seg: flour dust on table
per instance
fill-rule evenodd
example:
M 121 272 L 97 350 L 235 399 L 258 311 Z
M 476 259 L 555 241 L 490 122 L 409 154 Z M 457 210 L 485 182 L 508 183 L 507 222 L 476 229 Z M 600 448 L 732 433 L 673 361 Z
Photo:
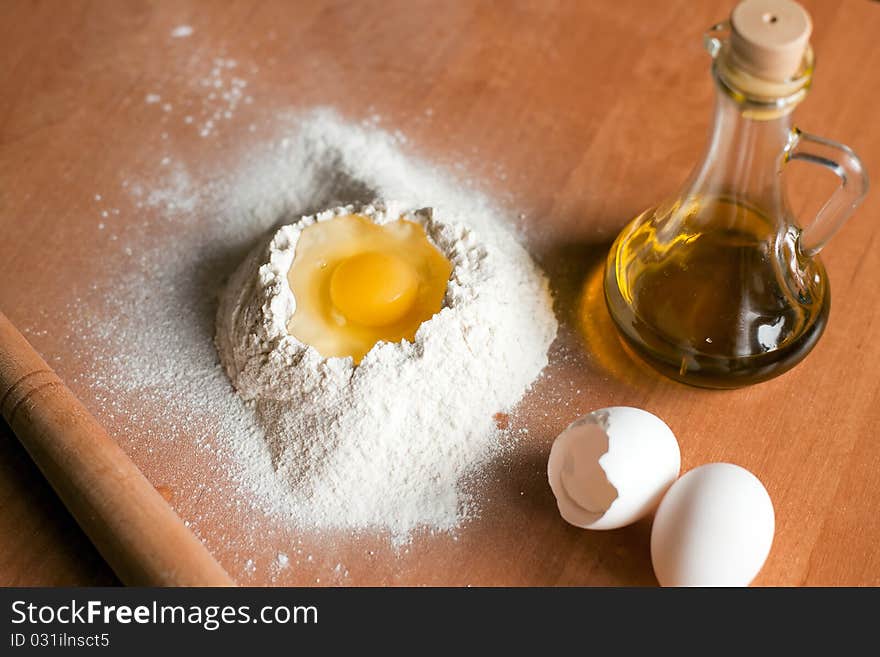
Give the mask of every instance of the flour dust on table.
M 500 455 L 508 444 L 492 417 L 514 407 L 547 363 L 547 351 L 557 329 L 547 282 L 512 232 L 513 219 L 484 195 L 436 167 L 401 152 L 401 138 L 370 125 L 349 123 L 329 109 L 317 109 L 294 118 L 281 138 L 247 149 L 234 170 L 203 176 L 182 169 L 170 171 L 164 186 L 124 181 L 135 201 L 162 197 L 155 220 L 173 222 L 173 239 L 161 239 L 150 249 L 132 252 L 132 241 L 119 240 L 128 260 L 125 273 L 114 275 L 106 323 L 80 317 L 78 333 L 111 354 L 89 381 L 109 416 L 126 410 L 119 398 L 135 396 L 159 411 L 157 434 L 190 417 L 186 432 L 205 424 L 198 443 L 221 459 L 242 503 L 255 512 L 304 530 L 379 531 L 405 543 L 416 529 L 450 531 L 480 512 L 473 485 L 487 461 Z M 286 321 L 296 302 L 282 285 L 302 227 L 326 217 L 320 211 L 351 204 L 380 221 L 407 213 L 421 222 L 431 243 L 452 263 L 452 272 L 440 312 L 422 324 L 413 340 L 377 344 L 356 367 L 351 358 L 325 358 L 286 333 Z M 221 303 L 218 342 L 226 370 L 220 365 L 213 344 L 217 295 L 232 274 Z M 379 199 L 396 199 L 395 203 L 367 205 Z M 237 395 L 226 372 L 245 397 Z

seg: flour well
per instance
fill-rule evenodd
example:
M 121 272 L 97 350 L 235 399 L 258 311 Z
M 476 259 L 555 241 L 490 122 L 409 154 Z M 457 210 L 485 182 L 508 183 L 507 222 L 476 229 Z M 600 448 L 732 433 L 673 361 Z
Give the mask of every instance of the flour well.
M 453 529 L 469 509 L 461 482 L 500 448 L 492 416 L 513 406 L 547 362 L 546 351 L 557 332 L 546 281 L 514 239 L 490 230 L 488 243 L 467 223 L 468 216 L 390 204 L 386 206 L 344 207 L 301 219 L 276 231 L 269 241 L 258 246 L 234 275 L 219 305 L 217 343 L 223 364 L 241 395 L 252 400 L 272 451 L 277 472 L 298 502 L 290 511 L 302 525 L 346 529 L 380 528 L 400 538 L 418 526 Z M 297 303 L 286 281 L 301 231 L 310 225 L 356 211 L 379 225 L 405 217 L 422 225 L 429 239 L 454 266 L 442 310 L 420 326 L 413 342 L 378 343 L 356 367 L 351 358 L 326 358 L 288 333 L 287 326 Z
M 514 405 L 546 362 L 546 349 L 557 329 L 544 279 L 510 231 L 515 221 L 485 196 L 445 171 L 401 152 L 402 137 L 379 130 L 372 124 L 349 123 L 330 110 L 322 109 L 281 119 L 276 139 L 246 145 L 233 165 L 197 170 L 176 158 L 156 182 L 126 176 L 119 189 L 149 214 L 119 239 L 119 263 L 104 288 L 96 284 L 94 294 L 104 300 L 105 321 L 82 315 L 75 323 L 76 339 L 99 355 L 87 384 L 106 424 L 125 413 L 148 440 L 128 447 L 139 458 L 149 460 L 154 450 L 200 450 L 216 465 L 210 476 L 195 477 L 181 458 L 180 472 L 165 471 L 167 481 L 193 481 L 194 494 L 229 500 L 228 511 L 308 531 L 331 529 L 376 531 L 404 541 L 416 528 L 447 530 L 478 514 L 479 506 L 470 484 L 505 444 L 491 416 Z M 421 343 L 385 350 L 380 369 L 363 368 L 358 376 L 341 364 L 324 364 L 324 373 L 352 377 L 352 388 L 336 387 L 337 396 L 317 394 L 323 385 L 316 380 L 280 395 L 266 395 L 247 404 L 236 394 L 220 364 L 213 342 L 218 292 L 248 254 L 282 226 L 330 207 L 369 203 L 375 199 L 398 199 L 400 208 L 432 208 L 439 225 L 455 227 L 444 248 L 484 262 L 459 272 L 474 277 L 459 293 L 476 295 L 468 317 L 459 317 Z M 377 390 L 378 371 L 400 369 L 387 391 Z M 293 396 L 307 404 L 307 412 L 292 415 L 282 408 Z M 203 506 L 195 504 L 189 518 L 198 533 Z M 147 415 L 131 417 L 127 399 L 136 399 Z M 223 540 L 214 515 L 209 544 Z M 353 403 L 351 412 L 339 413 L 342 403 Z M 216 494 L 231 483 L 234 494 Z M 335 427 L 328 435 L 327 418 Z

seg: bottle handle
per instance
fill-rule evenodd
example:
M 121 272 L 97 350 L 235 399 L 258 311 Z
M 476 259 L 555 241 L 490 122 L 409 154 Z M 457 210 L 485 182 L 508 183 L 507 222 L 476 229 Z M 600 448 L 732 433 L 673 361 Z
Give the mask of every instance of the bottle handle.
M 840 180 L 840 185 L 817 213 L 813 221 L 802 230 L 799 239 L 800 250 L 809 257 L 818 253 L 852 214 L 866 196 L 869 186 L 867 174 L 861 161 L 849 147 L 830 140 L 809 134 L 793 127 L 785 152 L 784 162 L 800 160 L 819 165 L 831 170 Z

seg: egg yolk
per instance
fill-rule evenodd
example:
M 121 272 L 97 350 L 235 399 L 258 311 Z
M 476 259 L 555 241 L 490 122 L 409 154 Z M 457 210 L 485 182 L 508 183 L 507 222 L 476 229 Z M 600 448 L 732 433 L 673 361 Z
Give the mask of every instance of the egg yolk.
M 346 259 L 336 266 L 330 281 L 330 298 L 338 310 L 349 320 L 368 327 L 380 327 L 395 323 L 404 317 L 411 310 L 418 288 L 418 278 L 412 267 L 401 259 L 393 255 L 377 252 L 364 252 Z
M 312 346 L 324 357 L 351 357 L 357 364 L 379 342 L 412 341 L 421 325 L 441 310 L 452 268 L 451 264 L 430 241 L 421 224 L 404 218 L 379 225 L 364 216 L 353 214 L 336 217 L 307 226 L 301 233 L 287 278 L 295 300 L 295 310 L 288 322 L 288 333 L 303 343 Z

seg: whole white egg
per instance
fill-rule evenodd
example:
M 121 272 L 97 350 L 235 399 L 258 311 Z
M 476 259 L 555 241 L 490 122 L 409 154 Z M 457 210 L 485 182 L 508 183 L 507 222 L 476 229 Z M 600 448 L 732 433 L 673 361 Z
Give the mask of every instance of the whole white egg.
M 678 476 L 680 469 L 680 450 L 674 435 L 667 425 L 655 415 L 641 409 L 626 407 L 610 407 L 595 411 L 575 421 L 559 435 L 552 446 L 548 462 L 548 478 L 561 515 L 567 522 L 582 528 L 601 530 L 618 528 L 636 522 L 654 510 L 666 491 Z
M 754 475 L 744 468 L 726 463 L 711 463 L 693 469 L 672 485 L 657 510 L 652 529 L 651 552 L 654 571 L 661 586 L 747 586 L 760 571 L 769 553 L 773 540 L 775 520 L 772 502 L 764 486 Z

